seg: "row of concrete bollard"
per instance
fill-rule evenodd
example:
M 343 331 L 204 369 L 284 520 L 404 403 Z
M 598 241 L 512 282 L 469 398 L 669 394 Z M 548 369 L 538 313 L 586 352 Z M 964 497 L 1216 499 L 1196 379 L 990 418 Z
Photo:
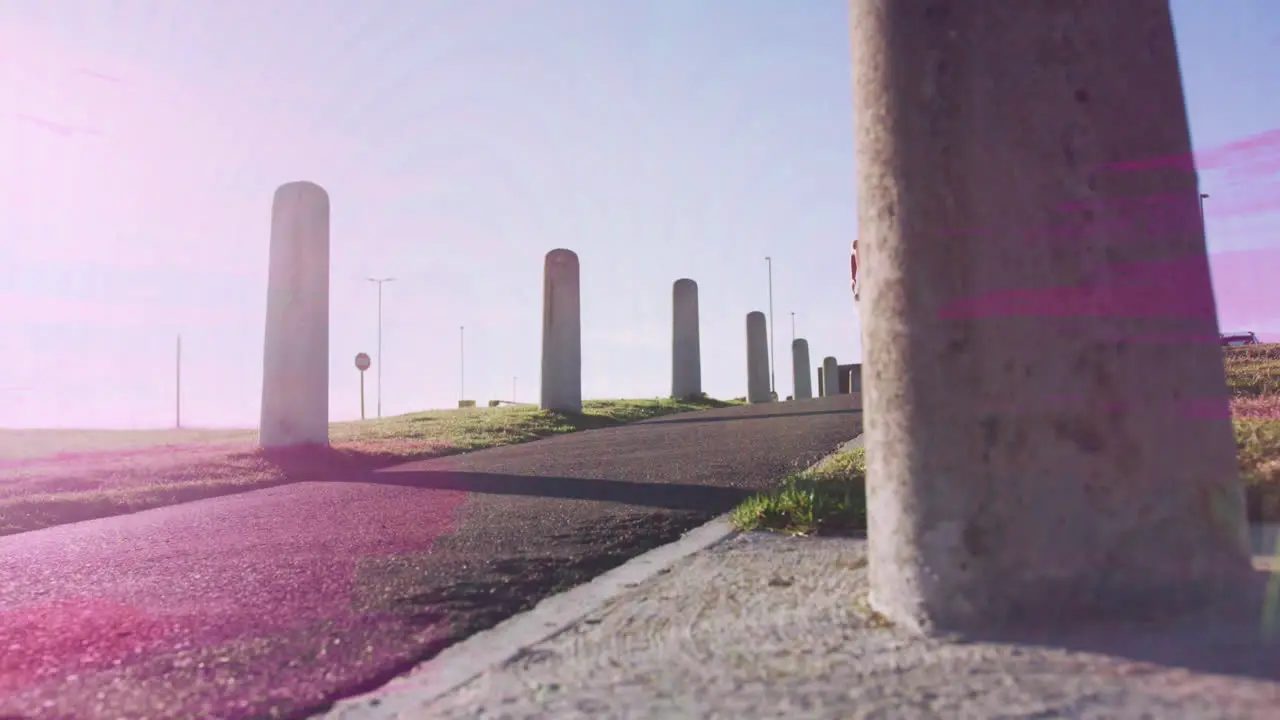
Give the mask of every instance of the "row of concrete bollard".
M 260 437 L 263 447 L 328 443 L 330 217 L 330 200 L 324 189 L 310 182 L 293 182 L 280 187 L 273 198 Z M 578 414 L 582 407 L 580 268 L 577 254 L 567 249 L 554 249 L 545 256 L 540 406 L 544 409 Z M 700 336 L 697 282 L 690 279 L 679 279 L 673 286 L 672 396 L 679 398 L 701 395 Z M 759 311 L 747 314 L 748 364 L 748 400 L 752 403 L 772 402 L 765 315 Z M 792 350 L 796 361 L 797 399 L 810 398 L 807 343 L 799 339 Z
M 558 249 L 548 253 L 545 260 L 541 403 L 543 409 L 567 412 L 581 412 L 580 266 L 577 255 L 570 250 Z M 673 284 L 672 359 L 671 397 L 686 398 L 701 395 L 700 332 L 698 286 L 694 280 L 682 277 Z M 747 401 L 753 404 L 771 402 L 775 399 L 771 389 L 766 318 L 764 312 L 754 311 L 746 315 L 747 355 Z M 796 400 L 813 398 L 810 379 L 808 345 L 804 339 L 792 342 Z M 827 358 L 829 378 L 822 379 L 827 394 L 836 394 L 838 386 L 836 358 Z

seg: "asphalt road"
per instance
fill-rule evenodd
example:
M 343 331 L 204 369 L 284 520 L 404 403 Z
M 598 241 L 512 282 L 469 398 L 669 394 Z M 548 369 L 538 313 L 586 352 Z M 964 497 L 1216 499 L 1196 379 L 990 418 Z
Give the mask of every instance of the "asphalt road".
M 456 642 L 681 535 L 795 469 L 809 465 L 861 431 L 852 395 L 819 400 L 702 412 L 402 466 L 348 481 L 306 482 L 0 538 L 0 718 L 305 718 L 342 697 L 372 689 Z

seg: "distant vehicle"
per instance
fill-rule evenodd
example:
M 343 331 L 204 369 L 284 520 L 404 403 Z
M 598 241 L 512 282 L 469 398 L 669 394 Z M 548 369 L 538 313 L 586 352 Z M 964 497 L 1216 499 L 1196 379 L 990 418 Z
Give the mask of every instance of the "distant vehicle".
M 1255 333 L 1251 332 L 1240 332 L 1238 333 L 1225 333 L 1221 334 L 1222 345 L 1225 347 L 1255 345 L 1260 343 Z

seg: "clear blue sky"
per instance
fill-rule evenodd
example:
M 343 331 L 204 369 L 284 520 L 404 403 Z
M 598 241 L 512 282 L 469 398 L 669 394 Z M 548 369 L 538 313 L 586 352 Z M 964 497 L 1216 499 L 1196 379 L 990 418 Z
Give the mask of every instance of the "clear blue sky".
M 557 246 L 574 249 L 582 262 L 585 396 L 654 397 L 669 392 L 671 283 L 688 276 L 700 284 L 704 387 L 714 397 L 745 394 L 745 314 L 768 308 L 765 255 L 773 256 L 779 392 L 790 394 L 791 314 L 815 355 L 857 361 L 861 352 L 848 282 L 847 249 L 856 232 L 847 6 L 844 0 L 404 0 L 138 1 L 0 0 L 0 286 L 0 426 L 160 427 L 172 423 L 174 337 L 184 339 L 184 418 L 194 426 L 252 426 L 258 418 L 270 200 L 277 184 L 304 179 L 324 185 L 332 198 L 331 415 L 336 420 L 359 416 L 355 352 L 375 350 L 376 293 L 367 276 L 396 276 L 384 295 L 384 414 L 454 405 L 459 393 L 459 325 L 466 325 L 466 395 L 471 399 L 509 398 L 515 376 L 521 401 L 538 397 L 542 255 Z M 1211 147 L 1280 126 L 1280 4 L 1272 0 L 1176 0 L 1174 8 L 1196 146 Z M 1222 209 L 1237 180 L 1205 174 L 1211 249 L 1234 250 L 1275 245 L 1277 213 Z M 1280 332 L 1280 312 L 1263 317 L 1221 318 L 1225 326 Z

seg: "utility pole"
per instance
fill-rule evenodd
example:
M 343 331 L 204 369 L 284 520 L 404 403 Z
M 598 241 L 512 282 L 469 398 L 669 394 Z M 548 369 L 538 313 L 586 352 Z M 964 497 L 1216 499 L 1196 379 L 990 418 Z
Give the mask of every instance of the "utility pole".
M 181 374 L 182 346 L 181 335 L 177 335 L 176 354 L 175 379 L 176 383 L 175 390 L 175 427 L 181 429 L 182 425 L 181 420 Z
M 774 350 L 774 329 L 773 306 L 772 271 L 772 261 L 770 256 L 765 257 L 768 267 L 769 310 L 770 352 L 770 371 L 771 391 L 775 398 L 777 397 L 776 387 L 775 370 L 776 364 Z
M 383 361 L 382 346 L 382 287 L 384 283 L 395 281 L 395 278 L 389 277 L 387 278 L 367 278 L 367 280 L 377 284 L 378 290 L 377 343 L 377 417 L 382 418 L 382 407 L 381 386 Z

